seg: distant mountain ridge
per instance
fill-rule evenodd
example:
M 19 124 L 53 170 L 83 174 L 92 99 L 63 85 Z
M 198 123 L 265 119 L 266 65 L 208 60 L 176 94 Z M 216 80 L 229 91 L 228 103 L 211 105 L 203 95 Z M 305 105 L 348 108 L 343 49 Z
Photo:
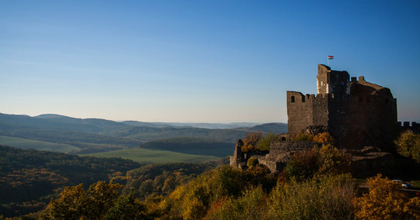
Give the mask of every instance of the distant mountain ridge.
M 224 142 L 233 143 L 240 138 L 243 138 L 248 132 L 257 131 L 279 133 L 283 133 L 287 132 L 287 125 L 280 123 L 273 123 L 254 125 L 256 123 L 232 123 L 228 124 L 214 123 L 163 123 L 159 122 L 155 123 L 147 122 L 130 121 L 118 122 L 109 120 L 92 118 L 88 119 L 82 119 L 54 114 L 45 114 L 33 117 L 25 115 L 10 115 L 0 113 L 0 136 L 22 138 L 22 140 L 35 140 L 48 142 L 48 144 L 67 144 L 81 149 L 75 153 L 90 153 L 108 151 L 129 148 L 133 148 L 150 141 L 172 138 L 201 138 L 204 144 L 205 139 L 210 139 L 216 142 Z

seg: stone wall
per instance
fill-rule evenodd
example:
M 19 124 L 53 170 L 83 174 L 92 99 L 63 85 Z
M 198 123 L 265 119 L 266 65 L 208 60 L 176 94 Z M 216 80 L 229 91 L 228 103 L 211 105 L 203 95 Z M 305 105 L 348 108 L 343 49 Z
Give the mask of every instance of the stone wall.
M 396 137 L 397 125 L 397 112 L 396 99 L 393 98 L 391 91 L 387 88 L 365 81 L 364 77 L 360 77 L 358 82 L 354 76 L 350 83 L 348 73 L 344 71 L 334 71 L 323 65 L 318 65 L 319 72 L 317 77 L 318 85 L 318 95 L 304 95 L 300 92 L 290 91 L 287 92 L 287 104 L 288 124 L 289 134 L 292 136 L 309 126 L 328 126 L 328 130 L 332 136 L 337 140 L 336 145 L 340 148 L 359 149 L 365 146 L 374 146 L 386 149 Z
M 272 173 L 278 172 L 283 170 L 283 169 L 293 156 L 295 153 L 303 151 L 312 149 L 317 144 L 312 142 L 298 141 L 300 142 L 292 141 L 278 141 L 280 142 L 275 142 L 271 144 L 270 148 L 270 152 L 263 157 L 258 158 L 259 162 L 260 163 L 268 167 Z

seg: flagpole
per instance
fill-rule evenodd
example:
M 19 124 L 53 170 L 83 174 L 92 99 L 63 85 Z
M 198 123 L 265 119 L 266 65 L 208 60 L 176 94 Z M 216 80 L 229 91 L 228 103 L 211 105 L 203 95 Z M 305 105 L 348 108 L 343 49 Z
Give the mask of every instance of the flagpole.
M 327 55 L 327 66 L 329 66 L 329 59 Z

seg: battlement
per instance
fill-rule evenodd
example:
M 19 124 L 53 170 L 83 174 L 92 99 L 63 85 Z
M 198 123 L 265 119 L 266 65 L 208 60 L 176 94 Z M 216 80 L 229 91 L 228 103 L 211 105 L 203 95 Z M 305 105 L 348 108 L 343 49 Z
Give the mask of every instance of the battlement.
M 346 102 L 365 103 L 380 103 L 387 104 L 391 103 L 396 102 L 396 99 L 391 97 L 386 97 L 380 96 L 373 94 L 359 94 L 355 95 L 349 94 L 307 94 L 305 95 L 299 92 L 293 91 L 287 91 L 287 102 L 294 103 L 310 103 L 315 102 L 319 100 L 327 100 L 333 102 L 343 102 L 348 101 Z
M 384 139 L 391 140 L 396 129 L 397 113 L 397 101 L 392 95 L 391 91 L 387 88 L 366 81 L 364 76 L 354 77 L 350 77 L 347 71 L 336 71 L 324 65 L 318 65 L 317 86 L 317 94 L 305 94 L 295 91 L 287 91 L 287 101 L 288 129 L 291 136 L 310 126 L 326 126 L 331 135 L 337 139 L 337 143 L 345 147 L 356 148 L 368 145 L 374 145 Z
M 412 130 L 414 132 L 420 133 L 420 123 L 415 122 L 410 122 L 406 121 L 402 122 L 398 121 L 400 122 L 397 122 L 397 126 L 402 130 Z M 411 125 L 409 124 L 411 123 Z

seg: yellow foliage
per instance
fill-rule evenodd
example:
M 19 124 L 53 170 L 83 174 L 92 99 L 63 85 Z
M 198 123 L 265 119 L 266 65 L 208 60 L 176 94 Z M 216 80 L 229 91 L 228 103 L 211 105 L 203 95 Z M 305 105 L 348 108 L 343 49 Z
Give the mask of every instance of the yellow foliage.
M 65 187 L 61 193 L 59 198 L 50 202 L 50 203 L 41 215 L 40 219 L 97 219 L 103 217 L 108 210 L 112 207 L 117 199 L 118 194 L 117 190 L 122 186 L 118 184 L 108 183 L 100 181 L 90 186 L 87 192 L 83 189 L 83 183 L 73 187 Z
M 257 158 L 253 157 L 252 157 L 248 159 L 247 164 L 248 167 L 251 168 L 258 164 L 259 162 Z
M 370 186 L 369 193 L 365 194 L 361 197 L 353 199 L 356 210 L 355 216 L 358 219 L 419 219 L 420 215 L 419 206 L 420 203 L 419 198 L 414 198 L 410 199 L 405 193 L 398 191 L 400 184 L 393 182 L 387 178 L 382 178 L 382 174 L 378 174 L 378 176 L 368 179 L 367 184 Z
M 261 138 L 262 136 L 262 132 L 250 132 L 252 133 L 247 133 L 245 139 L 243 139 L 243 143 L 245 144 L 241 147 L 242 152 L 246 152 L 251 151 L 256 149 L 256 146 L 258 142 Z
M 335 140 L 334 139 L 329 133 L 330 132 L 321 132 L 323 133 L 318 133 L 318 134 L 314 136 L 312 141 L 315 142 L 325 144 L 334 144 Z
M 416 134 L 410 130 L 404 131 L 406 132 L 401 133 L 400 137 L 395 141 L 393 142 L 396 144 L 398 153 L 399 153 L 404 156 L 412 158 L 418 160 L 420 163 L 420 134 Z

